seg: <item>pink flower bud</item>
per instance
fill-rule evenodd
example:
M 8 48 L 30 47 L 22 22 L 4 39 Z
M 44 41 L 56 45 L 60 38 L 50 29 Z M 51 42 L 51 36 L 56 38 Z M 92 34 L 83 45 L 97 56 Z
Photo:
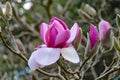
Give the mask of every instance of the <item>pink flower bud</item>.
M 98 26 L 99 26 L 100 39 L 102 41 L 103 41 L 106 35 L 107 31 L 110 31 L 108 30 L 112 27 L 111 26 L 107 21 L 103 20 L 101 20 Z
M 98 31 L 96 27 L 97 26 L 95 26 L 92 24 L 90 24 L 90 36 L 89 34 L 90 38 L 90 49 L 92 50 L 98 41 L 99 39 Z

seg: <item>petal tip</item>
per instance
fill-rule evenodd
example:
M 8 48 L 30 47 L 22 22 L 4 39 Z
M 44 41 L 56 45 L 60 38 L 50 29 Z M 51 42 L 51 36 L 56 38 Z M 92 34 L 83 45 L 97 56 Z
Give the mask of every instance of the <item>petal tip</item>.
M 80 61 L 79 57 L 75 49 L 73 48 L 75 47 L 71 47 L 71 46 L 67 48 L 62 48 L 61 51 L 61 53 L 63 57 L 64 58 L 69 61 L 73 63 L 79 63 Z
M 78 62 L 79 64 L 80 60 L 79 58 L 71 62 L 77 64 Z

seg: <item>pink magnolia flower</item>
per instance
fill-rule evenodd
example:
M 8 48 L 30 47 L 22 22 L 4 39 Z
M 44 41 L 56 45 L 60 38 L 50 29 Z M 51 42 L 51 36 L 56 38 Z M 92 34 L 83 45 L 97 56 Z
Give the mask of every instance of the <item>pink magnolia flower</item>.
M 92 24 L 90 24 L 90 36 L 89 34 L 90 38 L 90 49 L 92 50 L 98 41 L 99 39 L 98 31 L 96 27 L 97 26 L 95 26 Z
M 29 59 L 28 64 L 30 68 L 30 69 L 34 71 L 34 70 L 39 68 L 39 67 L 41 68 L 52 64 L 56 62 L 60 57 L 61 56 L 65 59 L 73 63 L 79 63 L 79 57 L 76 51 L 72 45 L 72 41 L 77 37 L 80 31 L 80 29 L 77 23 L 75 23 L 71 29 L 72 30 L 69 30 L 66 24 L 61 20 L 55 17 L 50 20 L 50 24 L 42 23 L 41 25 L 40 34 L 41 38 L 45 44 L 43 45 L 38 46 L 37 48 L 38 49 L 34 51 Z
M 111 29 L 111 25 L 106 21 L 105 20 L 101 20 L 98 26 L 99 26 L 100 39 L 101 40 L 103 41 L 108 30 Z
M 92 24 L 90 24 L 90 49 L 94 49 L 93 48 L 96 44 L 98 41 L 100 36 L 100 40 L 103 41 L 105 38 L 106 34 L 109 30 L 111 28 L 110 24 L 106 21 L 105 20 L 101 20 L 99 23 L 99 33 L 98 35 L 98 31 L 96 27 L 97 26 L 95 26 Z

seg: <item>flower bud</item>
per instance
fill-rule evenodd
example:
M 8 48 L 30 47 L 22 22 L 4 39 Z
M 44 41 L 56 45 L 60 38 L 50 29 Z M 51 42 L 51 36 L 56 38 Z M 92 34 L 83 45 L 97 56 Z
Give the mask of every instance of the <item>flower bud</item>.
M 97 27 L 92 24 L 90 24 L 90 34 L 89 32 L 90 36 L 89 34 L 90 38 L 90 49 L 92 50 L 95 46 L 99 39 L 98 32 L 97 28 L 95 28 Z
M 101 20 L 99 24 L 99 29 L 100 35 L 100 39 L 102 42 L 104 48 L 109 49 L 112 47 L 113 39 L 112 40 L 113 34 L 112 36 L 111 26 L 107 21 L 103 20 Z
M 92 22 L 92 17 L 85 12 L 81 9 L 80 10 L 79 8 L 78 13 L 82 19 L 88 22 Z
M 87 12 L 89 15 L 94 16 L 96 15 L 96 10 L 88 4 L 86 4 L 84 8 L 85 12 Z
M 9 20 L 11 20 L 12 16 L 12 7 L 10 3 L 8 2 L 6 2 L 5 7 L 5 17 Z
M 19 50 L 22 52 L 26 51 L 25 50 L 23 45 L 21 41 L 19 40 L 21 39 L 15 39 L 16 45 L 17 45 Z
M 100 40 L 102 40 L 103 41 L 105 37 L 105 36 L 109 30 L 110 28 L 111 30 L 111 25 L 106 21 L 105 20 L 101 20 L 99 24 L 99 28 L 100 36 Z
M 106 38 L 102 41 L 103 47 L 105 47 L 107 49 L 111 49 L 113 45 L 113 38 L 112 40 L 113 36 L 113 33 L 112 35 L 111 29 L 109 29 L 106 34 L 105 37 Z

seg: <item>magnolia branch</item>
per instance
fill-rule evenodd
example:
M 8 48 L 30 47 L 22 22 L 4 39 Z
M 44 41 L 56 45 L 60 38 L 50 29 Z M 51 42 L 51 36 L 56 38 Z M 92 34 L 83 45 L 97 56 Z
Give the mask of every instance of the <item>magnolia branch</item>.
M 96 78 L 95 80 L 99 80 L 112 73 L 118 71 L 120 71 L 120 67 L 118 68 L 116 68 L 112 69 L 105 73 Z
M 14 16 L 16 20 L 19 24 L 20 25 L 33 33 L 34 33 L 34 36 L 39 36 L 39 33 L 33 28 L 35 27 L 30 27 L 30 25 L 25 22 L 21 20 L 17 13 L 14 6 L 13 8 L 12 6 Z
M 28 63 L 28 59 L 20 52 L 17 52 L 8 45 L 4 39 L 2 35 L 2 33 L 0 33 L 0 37 L 2 41 L 6 48 L 8 48 L 8 50 L 9 50 L 13 53 L 21 58 L 27 63 Z M 62 74 L 57 73 L 59 74 L 54 74 L 48 73 L 44 71 L 41 69 L 37 69 L 37 71 L 49 77 L 53 77 L 60 78 L 64 80 L 63 76 L 60 75 Z

